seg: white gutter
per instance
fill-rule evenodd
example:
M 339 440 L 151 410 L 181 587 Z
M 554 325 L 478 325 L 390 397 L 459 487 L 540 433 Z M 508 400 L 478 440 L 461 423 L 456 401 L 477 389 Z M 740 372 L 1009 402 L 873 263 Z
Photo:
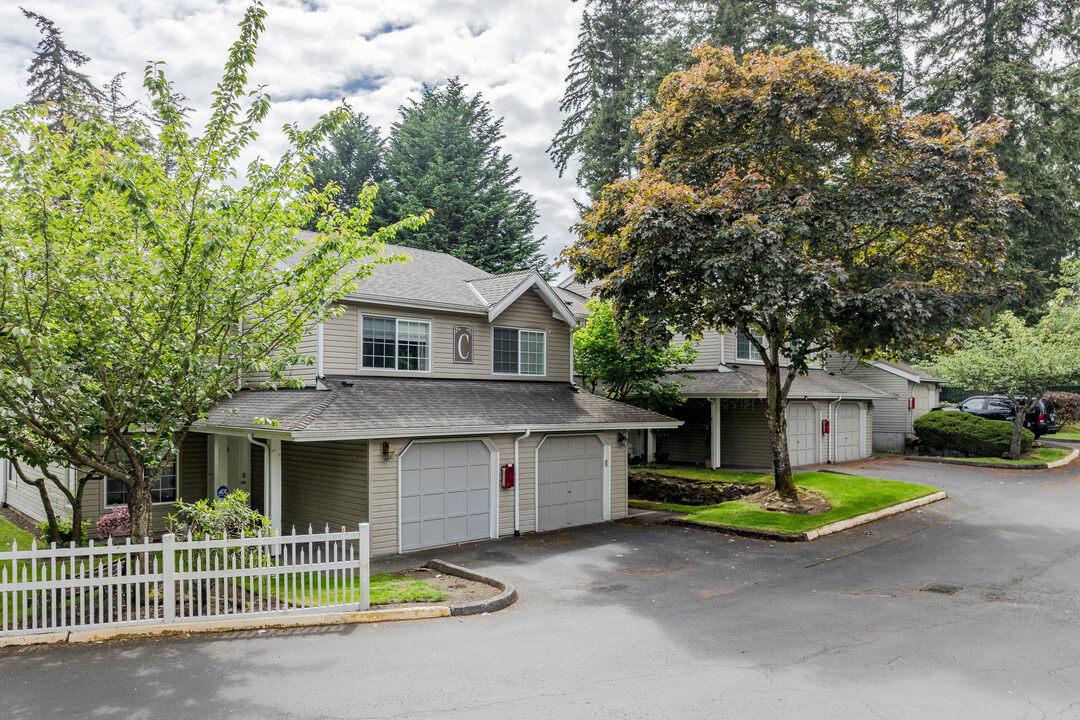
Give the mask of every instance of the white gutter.
M 828 405 L 829 436 L 827 440 L 827 463 L 832 463 L 835 454 L 834 449 L 834 426 L 833 417 L 834 403 L 838 407 L 839 402 L 844 398 L 841 393 L 835 401 L 830 401 Z
M 514 470 L 515 474 L 514 493 L 514 536 L 520 536 L 520 496 L 519 492 L 521 477 L 519 463 L 519 442 L 524 439 L 528 438 L 532 432 L 531 428 L 526 428 L 523 435 L 514 439 Z M 536 470 L 534 467 L 534 475 Z

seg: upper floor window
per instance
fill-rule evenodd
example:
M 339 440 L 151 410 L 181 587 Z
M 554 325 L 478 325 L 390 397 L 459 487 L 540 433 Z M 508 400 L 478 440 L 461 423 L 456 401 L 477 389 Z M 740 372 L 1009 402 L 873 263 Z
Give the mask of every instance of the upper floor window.
M 429 322 L 362 315 L 362 368 L 416 371 L 428 371 L 430 367 L 430 336 L 431 330 Z
M 762 362 L 761 354 L 742 331 L 737 331 L 736 354 L 736 359 L 740 361 L 749 361 Z M 751 334 L 763 345 L 765 344 L 764 336 L 762 332 L 755 330 L 750 330 Z
M 162 503 L 173 502 L 177 501 L 178 466 L 177 459 L 175 453 L 170 464 L 163 468 L 159 480 L 150 490 L 152 503 Z M 106 479 L 106 506 L 125 506 L 127 502 L 128 486 L 120 480 L 111 477 Z M 147 467 L 146 472 L 150 473 L 151 469 Z
M 493 372 L 497 374 L 545 375 L 545 354 L 546 336 L 544 332 L 501 328 L 495 328 L 493 338 Z

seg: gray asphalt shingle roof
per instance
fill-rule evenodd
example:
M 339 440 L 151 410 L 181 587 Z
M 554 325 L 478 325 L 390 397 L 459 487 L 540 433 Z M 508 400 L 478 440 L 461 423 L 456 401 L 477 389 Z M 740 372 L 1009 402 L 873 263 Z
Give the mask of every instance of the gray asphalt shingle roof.
M 918 377 L 923 381 L 941 383 L 946 381 L 937 377 L 922 369 L 909 363 L 901 361 L 895 361 L 877 360 L 876 362 L 880 365 L 888 366 L 907 373 L 912 374 Z
M 206 419 L 195 424 L 195 429 L 219 428 L 257 432 L 270 429 L 291 433 L 298 438 L 330 435 L 356 438 L 481 433 L 493 428 L 592 426 L 623 427 L 674 426 L 677 422 L 668 417 L 600 397 L 565 383 L 332 376 L 323 379 L 327 390 L 305 389 L 247 390 L 223 401 L 211 411 Z M 271 428 L 259 419 L 273 419 L 277 424 Z
M 508 295 L 529 277 L 533 274 L 533 270 L 524 270 L 470 280 L 471 285 L 477 290 L 489 305 L 495 305 Z
M 711 371 L 691 371 L 687 373 L 668 376 L 669 380 L 674 379 L 684 384 L 681 390 L 684 394 L 694 396 L 731 396 L 766 397 L 765 371 L 763 366 L 740 365 L 729 372 Z M 825 398 L 876 399 L 892 398 L 893 395 L 852 380 L 817 369 L 811 369 L 807 375 L 798 375 L 793 382 L 789 395 L 789 399 L 814 398 Z

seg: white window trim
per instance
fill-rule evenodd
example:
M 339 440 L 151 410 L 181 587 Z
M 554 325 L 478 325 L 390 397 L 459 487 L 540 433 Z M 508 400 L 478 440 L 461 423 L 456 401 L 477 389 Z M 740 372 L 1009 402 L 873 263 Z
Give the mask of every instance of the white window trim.
M 432 373 L 434 364 L 433 341 L 432 335 L 433 331 L 431 319 L 403 316 L 382 315 L 375 313 L 366 313 L 362 311 L 359 313 L 359 335 L 358 358 L 360 372 L 393 373 L 401 372 L 406 373 Z M 364 366 L 363 342 L 364 344 L 363 327 L 364 316 L 395 321 L 395 332 L 394 347 L 395 351 L 394 362 L 395 368 L 377 368 Z M 427 325 L 428 368 L 424 370 L 410 370 L 400 369 L 396 367 L 398 360 L 398 325 L 403 322 L 421 323 Z
M 546 362 L 547 352 L 547 331 L 538 329 L 528 328 L 519 328 L 504 326 L 491 326 L 491 370 L 493 375 L 512 377 L 534 377 L 538 378 L 547 376 L 547 366 Z M 518 332 L 518 372 L 500 372 L 495 370 L 495 354 L 494 335 L 496 330 L 512 330 Z M 539 334 L 543 336 L 544 346 L 542 369 L 542 373 L 522 373 L 521 370 L 522 365 L 521 358 L 522 347 L 520 335 L 521 332 L 526 332 Z
M 4 458 L 5 466 L 5 478 L 8 484 L 13 486 L 17 485 L 16 473 L 15 473 L 13 461 L 9 458 Z
M 740 330 L 735 330 L 735 355 L 736 363 L 757 364 L 764 365 L 764 361 L 761 359 L 755 359 L 747 357 L 739 357 L 739 344 L 738 339 L 740 334 L 742 334 Z M 753 351 L 757 350 L 751 343 L 749 348 Z M 765 345 L 763 338 L 760 342 Z
M 169 501 L 151 502 L 154 507 L 177 505 L 176 504 L 181 497 L 181 454 L 178 449 L 174 454 L 174 460 L 176 467 L 176 494 L 177 500 Z M 127 507 L 127 503 L 113 504 L 108 503 L 108 491 L 107 486 L 110 479 L 106 477 L 101 480 L 102 485 L 101 487 L 102 509 L 109 510 L 123 507 Z

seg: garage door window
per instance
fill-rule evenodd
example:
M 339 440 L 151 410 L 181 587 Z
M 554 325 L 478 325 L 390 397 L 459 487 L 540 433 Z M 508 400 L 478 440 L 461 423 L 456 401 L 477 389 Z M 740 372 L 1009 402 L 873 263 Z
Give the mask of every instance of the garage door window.
M 540 376 L 545 375 L 545 355 L 546 337 L 544 332 L 502 328 L 495 328 L 493 339 L 493 373 L 500 374 L 535 375 Z

